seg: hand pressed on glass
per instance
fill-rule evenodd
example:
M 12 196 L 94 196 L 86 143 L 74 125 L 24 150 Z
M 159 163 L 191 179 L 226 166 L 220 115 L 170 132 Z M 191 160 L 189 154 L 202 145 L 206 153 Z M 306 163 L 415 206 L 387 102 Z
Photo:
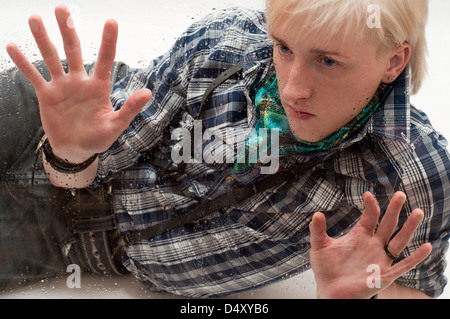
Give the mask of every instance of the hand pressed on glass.
M 67 74 L 64 70 L 57 50 L 49 38 L 42 20 L 39 16 L 30 16 L 29 21 L 30 28 L 51 76 L 51 80 L 47 82 L 33 65 L 27 59 L 18 47 L 12 43 L 7 46 L 7 50 L 12 60 L 35 88 L 39 102 L 40 114 L 44 130 L 56 156 L 73 163 L 82 162 L 94 154 L 107 150 L 132 121 L 151 97 L 151 92 L 147 89 L 142 89 L 131 95 L 120 111 L 114 111 L 110 99 L 110 72 L 114 63 L 118 31 L 117 21 L 109 20 L 105 23 L 99 54 L 94 73 L 90 77 L 86 73 L 83 62 L 79 38 L 73 25 L 68 9 L 64 6 L 59 6 L 54 10 L 62 37 L 69 70 Z
M 364 194 L 365 209 L 360 220 L 348 234 L 338 239 L 332 239 L 326 233 L 326 223 L 325 216 L 321 213 L 315 214 L 310 225 L 311 235 L 311 264 L 317 284 L 317 290 L 319 298 L 369 298 L 389 287 L 396 279 L 424 260 L 431 253 L 431 244 L 424 244 L 408 257 L 392 266 L 393 260 L 385 251 L 386 246 L 393 255 L 399 255 L 408 244 L 413 234 L 424 218 L 424 213 L 419 208 L 413 211 L 400 231 L 390 240 L 398 223 L 399 214 L 406 199 L 406 195 L 399 191 L 393 197 L 375 233 L 380 213 L 380 209 L 373 195 L 369 193 Z M 381 268 L 380 288 L 368 287 L 367 282 L 368 275 L 367 267 L 371 265 L 377 265 Z

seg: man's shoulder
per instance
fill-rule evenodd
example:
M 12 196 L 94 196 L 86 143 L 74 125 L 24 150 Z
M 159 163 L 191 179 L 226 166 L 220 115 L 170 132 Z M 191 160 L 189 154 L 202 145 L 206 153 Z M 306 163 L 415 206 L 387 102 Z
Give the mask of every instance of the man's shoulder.
M 222 30 L 226 29 L 226 26 L 233 26 L 240 29 L 244 32 L 257 33 L 266 33 L 267 30 L 264 11 L 239 7 L 225 8 L 227 9 L 214 10 L 199 20 L 190 27 L 192 28 L 201 28 L 206 27 L 210 30 Z
M 411 104 L 410 111 L 410 122 L 411 138 L 411 142 L 415 145 L 425 143 L 432 143 L 438 147 L 447 148 L 448 143 L 444 136 L 437 131 L 433 126 L 429 118 L 425 112 Z
M 251 21 L 260 22 L 260 20 L 265 21 L 265 14 L 263 10 L 253 9 L 241 7 L 231 7 L 218 10 L 214 10 L 205 16 L 206 19 L 211 19 L 213 20 L 218 19 L 222 19 L 224 20 L 229 19 L 233 19 L 237 21 Z
M 437 131 L 432 125 L 426 113 L 410 104 L 409 120 L 407 134 L 401 134 L 401 136 L 378 136 L 381 140 L 386 153 L 391 160 L 401 166 L 406 167 L 410 170 L 412 166 L 416 165 L 423 171 L 430 170 L 431 167 L 438 167 L 445 168 L 443 171 L 450 170 L 450 156 L 448 150 L 448 143 L 444 136 Z

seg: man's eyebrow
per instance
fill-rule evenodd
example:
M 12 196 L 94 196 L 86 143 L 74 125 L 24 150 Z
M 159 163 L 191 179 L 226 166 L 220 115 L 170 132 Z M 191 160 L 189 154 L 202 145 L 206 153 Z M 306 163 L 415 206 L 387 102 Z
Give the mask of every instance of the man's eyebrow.
M 313 49 L 309 51 L 313 54 L 326 56 L 330 55 L 337 56 L 343 58 L 348 58 L 348 57 L 336 51 L 331 51 L 320 49 Z
M 340 53 L 341 52 L 327 50 L 325 49 L 313 48 L 315 49 L 310 50 L 310 53 L 316 55 L 322 55 L 326 56 L 331 55 L 343 58 L 345 59 L 348 58 L 348 57 Z M 284 40 L 283 40 L 272 34 L 271 33 L 271 38 L 276 42 L 277 42 L 282 45 L 289 47 Z
M 284 41 L 280 39 L 276 36 L 272 34 L 270 35 L 273 40 L 283 45 L 287 44 L 284 42 L 286 41 Z

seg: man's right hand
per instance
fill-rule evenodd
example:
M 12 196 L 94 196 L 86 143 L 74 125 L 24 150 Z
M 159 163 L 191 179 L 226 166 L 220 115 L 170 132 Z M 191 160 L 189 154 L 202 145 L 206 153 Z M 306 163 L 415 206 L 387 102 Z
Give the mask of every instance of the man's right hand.
M 41 18 L 34 15 L 29 18 L 30 28 L 51 76 L 51 80 L 47 82 L 33 65 L 27 59 L 18 47 L 12 43 L 8 44 L 7 50 L 14 63 L 35 88 L 38 98 L 41 118 L 44 130 L 56 156 L 75 164 L 83 162 L 94 154 L 106 151 L 127 128 L 151 97 L 151 91 L 147 89 L 142 89 L 132 94 L 119 111 L 114 111 L 110 99 L 110 76 L 115 57 L 118 29 L 117 21 L 109 20 L 105 23 L 98 59 L 93 74 L 89 77 L 85 70 L 78 36 L 73 25 L 73 21 L 68 10 L 65 6 L 59 6 L 54 10 L 62 37 L 69 70 L 68 74 L 64 71 L 57 50 L 49 38 Z

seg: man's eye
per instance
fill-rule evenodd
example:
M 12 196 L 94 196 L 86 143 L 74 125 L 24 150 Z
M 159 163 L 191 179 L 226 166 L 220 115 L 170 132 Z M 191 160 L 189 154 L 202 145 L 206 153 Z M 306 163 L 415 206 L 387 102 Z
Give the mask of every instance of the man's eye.
M 325 66 L 330 68 L 336 66 L 337 64 L 337 62 L 329 58 L 323 58 L 321 61 Z
M 279 45 L 279 50 L 282 52 L 280 53 L 287 54 L 291 53 L 291 50 L 287 47 L 283 45 Z

